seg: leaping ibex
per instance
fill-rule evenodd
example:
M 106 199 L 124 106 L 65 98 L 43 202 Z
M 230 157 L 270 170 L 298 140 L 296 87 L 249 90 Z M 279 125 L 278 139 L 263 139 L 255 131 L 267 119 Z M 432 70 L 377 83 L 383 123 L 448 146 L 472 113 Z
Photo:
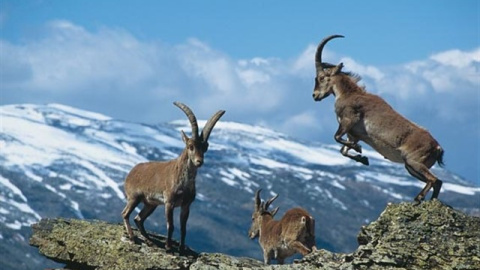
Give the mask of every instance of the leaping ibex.
M 149 162 L 137 164 L 130 172 L 126 178 L 124 187 L 127 199 L 127 204 L 122 213 L 122 215 L 127 233 L 131 241 L 134 242 L 134 235 L 129 222 L 129 217 L 131 213 L 141 201 L 145 205 L 138 215 L 134 219 L 137 226 L 148 245 L 152 245 L 153 243 L 146 232 L 144 226 L 145 220 L 151 215 L 158 205 L 164 204 L 167 224 L 167 240 L 165 248 L 168 250 L 171 249 L 171 239 L 174 228 L 173 215 L 173 211 L 175 207 L 181 207 L 180 221 L 181 231 L 180 251 L 184 251 L 185 247 L 186 225 L 189 216 L 190 206 L 194 200 L 196 194 L 195 181 L 197 170 L 204 162 L 204 154 L 208 148 L 208 139 L 211 132 L 216 123 L 225 112 L 221 110 L 214 114 L 207 122 L 199 136 L 197 121 L 195 116 L 188 106 L 178 102 L 173 103 L 184 112 L 188 118 L 192 129 L 192 137 L 189 139 L 185 133 L 181 131 L 182 138 L 185 144 L 185 148 L 179 157 L 173 160 L 162 162 Z
M 278 207 L 271 211 L 268 210 L 269 205 L 279 196 L 277 195 L 263 203 L 260 198 L 260 189 L 255 193 L 255 206 L 252 218 L 252 224 L 249 232 L 249 236 L 252 240 L 259 236 L 259 242 L 263 250 L 264 263 L 269 265 L 272 259 L 276 259 L 279 264 L 283 264 L 285 259 L 293 254 L 300 253 L 304 255 L 316 250 L 315 241 L 315 220 L 307 211 L 301 208 L 294 208 L 287 211 L 279 221 L 272 219 L 278 210 Z
M 427 130 L 408 120 L 398 113 L 380 97 L 366 92 L 364 88 L 358 85 L 359 77 L 350 73 L 342 71 L 343 63 L 336 65 L 322 62 L 322 51 L 326 43 L 332 39 L 342 37 L 341 35 L 333 35 L 326 38 L 318 45 L 315 57 L 316 73 L 315 84 L 313 95 L 314 101 L 320 101 L 331 94 L 335 95 L 335 110 L 339 126 L 334 136 L 335 140 L 343 145 L 340 151 L 343 155 L 368 166 L 368 157 L 347 153 L 351 148 L 361 154 L 361 148 L 357 141 L 364 141 L 387 159 L 396 162 L 405 164 L 407 171 L 413 176 L 426 183 L 425 187 L 421 191 L 415 198 L 418 203 L 425 198 L 427 192 L 433 187 L 432 199 L 438 197 L 443 182 L 429 171 L 435 162 L 443 167 L 443 149 Z M 346 134 L 347 140 L 342 138 Z

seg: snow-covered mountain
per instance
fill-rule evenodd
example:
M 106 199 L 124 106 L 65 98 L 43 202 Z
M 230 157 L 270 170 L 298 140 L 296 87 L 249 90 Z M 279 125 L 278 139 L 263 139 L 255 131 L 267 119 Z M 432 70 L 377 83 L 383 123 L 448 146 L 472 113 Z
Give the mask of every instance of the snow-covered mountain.
M 356 239 L 360 226 L 376 218 L 388 202 L 411 201 L 424 184 L 408 175 L 403 166 L 391 163 L 373 151 L 363 151 L 370 158 L 370 166 L 364 166 L 342 156 L 339 152 L 339 146 L 300 141 L 269 129 L 228 121 L 228 116 L 219 121 L 211 134 L 209 151 L 205 154 L 205 164 L 197 174 L 197 198 L 192 207 L 188 224 L 187 245 L 198 251 L 221 252 L 233 255 L 261 258 L 261 251 L 257 242 L 249 240 L 247 236 L 255 191 L 261 187 L 264 199 L 280 194 L 274 206 L 280 206 L 279 217 L 289 208 L 299 205 L 311 212 L 316 219 L 317 246 L 334 251 L 351 251 L 357 246 Z M 71 217 L 121 222 L 120 214 L 124 206 L 123 179 L 134 164 L 148 160 L 163 160 L 177 157 L 184 145 L 179 130 L 191 131 L 187 119 L 155 125 L 148 125 L 117 120 L 103 115 L 57 104 L 43 105 L 24 105 L 0 106 L 0 248 L 2 269 L 10 269 L 15 265 L 25 269 L 36 269 L 46 263 L 28 243 L 31 232 L 30 225 L 43 217 Z M 433 168 L 434 172 L 445 181 L 439 199 L 456 208 L 471 214 L 480 215 L 480 188 L 442 168 Z M 147 221 L 146 229 L 165 233 L 163 210 L 159 209 Z M 177 229 L 174 236 L 178 240 L 178 218 L 175 219 Z M 201 127 L 205 121 L 199 121 Z

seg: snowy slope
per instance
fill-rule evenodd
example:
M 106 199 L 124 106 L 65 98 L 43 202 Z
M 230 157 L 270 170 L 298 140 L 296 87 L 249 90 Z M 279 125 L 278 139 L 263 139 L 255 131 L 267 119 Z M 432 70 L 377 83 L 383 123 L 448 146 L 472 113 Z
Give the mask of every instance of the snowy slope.
M 377 217 L 388 201 L 409 201 L 424 187 L 422 183 L 408 175 L 401 165 L 392 164 L 373 151 L 364 151 L 372 164 L 367 167 L 343 157 L 338 151 L 340 146 L 302 142 L 265 128 L 226 121 L 222 119 L 217 124 L 210 138 L 210 147 L 197 177 L 197 196 L 188 225 L 187 244 L 200 251 L 216 251 L 235 255 L 260 257 L 261 253 L 257 243 L 248 239 L 245 234 L 248 229 L 255 190 L 262 188 L 264 197 L 281 194 L 275 205 L 281 207 L 279 215 L 292 206 L 303 206 L 317 218 L 317 242 L 320 247 L 336 251 L 349 251 L 356 247 L 355 237 L 361 225 Z M 179 130 L 190 132 L 189 122 L 185 120 L 155 125 L 147 125 L 116 120 L 106 116 L 57 104 L 43 105 L 23 105 L 0 106 L 0 228 L 1 250 L 11 260 L 16 257 L 26 270 L 45 263 L 27 243 L 30 232 L 29 226 L 43 217 L 58 217 L 94 218 L 121 223 L 120 213 L 124 206 L 123 179 L 134 164 L 148 160 L 162 160 L 176 158 L 183 148 Z M 480 188 L 441 168 L 434 168 L 434 172 L 445 180 L 440 199 L 456 208 L 472 213 L 480 214 Z M 157 210 L 147 222 L 146 228 L 165 233 L 163 211 Z M 2 270 L 11 266 L 2 258 Z M 232 240 L 230 244 L 223 241 L 224 236 Z M 28 254 L 26 260 L 17 254 Z M 202 127 L 206 121 L 198 121 Z

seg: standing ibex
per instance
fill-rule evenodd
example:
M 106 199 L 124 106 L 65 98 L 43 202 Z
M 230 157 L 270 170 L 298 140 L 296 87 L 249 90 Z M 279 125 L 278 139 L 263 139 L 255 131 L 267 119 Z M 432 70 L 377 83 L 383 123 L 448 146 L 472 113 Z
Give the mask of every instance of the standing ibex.
M 261 189 L 255 193 L 255 205 L 254 212 L 252 216 L 252 224 L 249 233 L 249 238 L 254 239 L 259 235 L 259 242 L 263 250 L 264 264 L 270 264 L 271 259 L 276 259 L 279 264 L 283 264 L 286 258 L 296 253 L 300 253 L 304 255 L 316 250 L 315 241 L 315 220 L 307 211 L 301 208 L 294 208 L 287 211 L 284 215 L 281 220 L 277 221 L 273 219 L 279 208 L 278 207 L 271 211 L 268 211 L 268 206 L 279 196 L 277 195 L 266 202 L 261 202 L 260 195 Z
M 320 101 L 331 94 L 335 95 L 335 110 L 339 126 L 334 136 L 335 140 L 343 145 L 340 151 L 343 155 L 363 164 L 368 165 L 367 157 L 349 154 L 348 150 L 353 149 L 361 154 L 361 147 L 357 142 L 361 140 L 365 142 L 386 158 L 394 162 L 404 163 L 407 170 L 411 175 L 426 183 L 425 188 L 414 198 L 418 203 L 425 198 L 427 192 L 433 187 L 432 199 L 437 198 L 443 182 L 429 171 L 435 162 L 442 166 L 443 149 L 427 130 L 408 120 L 398 113 L 380 97 L 366 92 L 363 87 L 358 86 L 359 77 L 350 73 L 342 72 L 343 62 L 336 66 L 331 64 L 322 62 L 322 51 L 326 43 L 333 38 L 344 37 L 340 35 L 333 35 L 324 39 L 318 46 L 315 57 L 316 71 L 315 85 L 313 95 L 314 101 Z M 341 138 L 346 134 L 347 140 Z
M 216 123 L 225 112 L 221 110 L 214 114 L 207 123 L 199 136 L 197 121 L 195 116 L 188 106 L 178 102 L 173 103 L 184 112 L 188 118 L 192 129 L 192 137 L 189 139 L 185 133 L 181 131 L 182 138 L 186 146 L 180 156 L 176 159 L 164 162 L 149 162 L 137 164 L 130 172 L 125 180 L 125 191 L 128 202 L 122 213 L 123 220 L 130 240 L 134 243 L 134 235 L 129 222 L 129 217 L 131 213 L 141 201 L 145 205 L 138 215 L 134 219 L 136 224 L 145 240 L 148 245 L 154 244 L 149 238 L 144 228 L 144 222 L 151 215 L 158 205 L 164 204 L 168 235 L 165 247 L 168 251 L 171 247 L 171 239 L 174 228 L 173 215 L 173 211 L 175 207 L 181 207 L 180 221 L 181 231 L 181 239 L 180 250 L 184 250 L 185 246 L 186 225 L 189 214 L 190 204 L 194 201 L 196 193 L 195 184 L 195 179 L 197 172 L 197 168 L 203 164 L 204 158 L 204 154 L 208 148 L 208 139 L 211 131 Z

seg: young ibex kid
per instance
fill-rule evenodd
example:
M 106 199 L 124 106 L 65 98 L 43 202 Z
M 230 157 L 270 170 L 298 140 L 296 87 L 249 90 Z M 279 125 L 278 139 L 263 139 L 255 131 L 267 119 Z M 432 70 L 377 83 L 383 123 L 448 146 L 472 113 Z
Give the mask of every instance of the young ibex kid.
M 283 264 L 285 259 L 297 253 L 304 255 L 316 250 L 315 241 L 315 220 L 307 211 L 301 208 L 294 208 L 287 211 L 279 221 L 272 219 L 278 210 L 278 207 L 271 211 L 268 211 L 268 206 L 279 196 L 277 195 L 266 202 L 262 202 L 260 198 L 261 189 L 255 193 L 255 206 L 252 218 L 252 224 L 249 232 L 249 236 L 252 240 L 259 236 L 259 242 L 263 250 L 264 263 L 269 265 L 272 259 L 276 259 L 279 264 Z

